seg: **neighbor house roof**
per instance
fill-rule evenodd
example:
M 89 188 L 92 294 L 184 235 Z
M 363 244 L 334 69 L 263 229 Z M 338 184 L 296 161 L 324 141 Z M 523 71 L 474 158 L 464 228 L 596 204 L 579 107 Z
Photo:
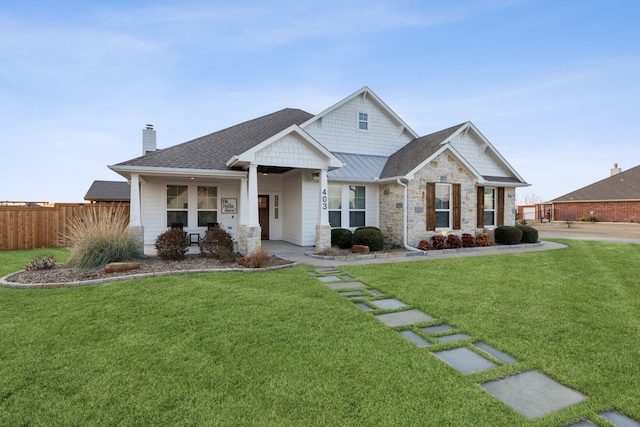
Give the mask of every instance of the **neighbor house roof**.
M 299 125 L 310 119 L 313 115 L 302 110 L 287 108 L 195 139 L 178 145 L 148 153 L 140 157 L 117 164 L 116 166 L 130 166 L 199 169 L 222 170 L 227 169 L 226 162 L 233 157 L 242 153 L 293 125 Z
M 130 185 L 128 182 L 112 181 L 101 181 L 98 180 L 94 181 L 84 197 L 85 200 L 100 202 L 107 201 L 130 201 Z
M 441 143 L 454 133 L 466 123 L 463 123 L 422 137 L 416 138 L 389 157 L 384 168 L 379 178 L 386 178 L 402 176 L 415 168 L 437 151 L 440 147 Z
M 640 165 L 604 179 L 590 185 L 581 188 L 552 200 L 554 202 L 602 201 L 623 200 L 640 200 Z

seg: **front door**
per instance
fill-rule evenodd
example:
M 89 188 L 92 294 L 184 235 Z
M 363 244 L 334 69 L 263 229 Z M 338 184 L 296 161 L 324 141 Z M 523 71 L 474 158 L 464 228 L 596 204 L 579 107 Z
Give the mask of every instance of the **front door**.
M 269 240 L 269 195 L 258 195 L 259 222 L 261 227 L 261 240 Z

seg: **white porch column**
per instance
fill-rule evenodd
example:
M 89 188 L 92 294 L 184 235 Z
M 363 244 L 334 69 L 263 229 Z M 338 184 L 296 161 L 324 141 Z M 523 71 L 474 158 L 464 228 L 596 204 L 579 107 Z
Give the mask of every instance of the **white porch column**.
M 316 227 L 315 252 L 319 253 L 330 248 L 331 246 L 331 228 L 329 223 L 328 206 L 328 189 L 327 168 L 320 169 L 319 182 L 319 202 L 318 221 Z
M 248 220 L 248 215 L 247 208 L 248 210 L 247 183 L 247 178 L 241 178 L 240 183 L 240 196 L 238 209 L 239 215 L 239 225 L 246 225 Z
M 328 188 L 327 169 L 321 169 L 319 177 L 320 189 L 320 199 L 319 208 L 318 225 L 324 226 L 329 225 L 328 204 Z
M 142 227 L 141 218 L 140 186 L 139 177 L 138 174 L 131 174 L 130 193 L 130 218 L 129 227 Z
M 257 165 L 252 163 L 249 167 L 248 188 L 248 226 L 253 227 L 259 226 L 258 196 L 258 186 Z

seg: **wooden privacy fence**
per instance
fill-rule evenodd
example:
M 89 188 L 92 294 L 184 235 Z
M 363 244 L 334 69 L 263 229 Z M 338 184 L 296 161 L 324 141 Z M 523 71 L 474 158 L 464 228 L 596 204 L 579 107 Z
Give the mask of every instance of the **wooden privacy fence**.
M 119 206 L 124 206 L 127 214 L 129 210 L 128 204 L 118 204 L 104 203 L 97 204 L 57 203 L 50 207 L 28 206 L 20 206 L 0 207 L 0 251 L 69 246 L 69 241 L 65 237 L 69 221 L 74 217 L 86 215 L 94 209 L 104 209 L 113 211 Z

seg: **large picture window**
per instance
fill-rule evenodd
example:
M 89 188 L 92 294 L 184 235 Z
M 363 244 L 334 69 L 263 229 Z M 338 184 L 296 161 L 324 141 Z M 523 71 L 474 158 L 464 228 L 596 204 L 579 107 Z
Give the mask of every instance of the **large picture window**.
M 197 191 L 198 227 L 204 227 L 217 222 L 217 187 L 207 186 L 198 186 Z
M 484 193 L 484 227 L 496 225 L 496 188 L 485 188 Z
M 167 214 L 167 227 L 181 226 L 186 228 L 188 225 L 188 186 L 182 185 L 167 185 L 167 196 L 166 200 Z
M 366 208 L 365 186 L 353 186 L 353 185 L 349 187 L 349 226 L 352 228 L 365 226 Z
M 435 225 L 436 229 L 441 228 L 450 228 L 451 220 L 451 185 L 438 183 L 435 186 Z

